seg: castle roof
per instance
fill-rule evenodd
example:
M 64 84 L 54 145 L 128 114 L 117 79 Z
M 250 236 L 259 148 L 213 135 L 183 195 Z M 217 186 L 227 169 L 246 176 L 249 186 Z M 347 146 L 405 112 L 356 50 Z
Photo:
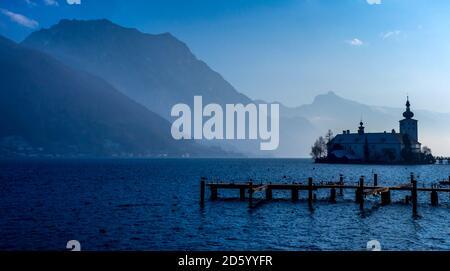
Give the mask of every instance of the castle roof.
M 410 110 L 410 106 L 409 97 L 407 99 L 406 106 L 406 110 L 403 114 L 404 118 L 407 119 L 412 119 L 414 117 L 414 113 Z
M 371 145 L 376 144 L 403 144 L 403 134 L 395 132 L 393 129 L 391 133 L 386 132 L 378 133 L 365 133 L 363 124 L 362 120 L 360 121 L 357 133 L 353 133 L 345 132 L 337 135 L 331 140 L 330 144 L 365 144 L 366 142 Z M 410 106 L 409 97 L 407 97 L 406 106 L 406 111 L 403 113 L 404 119 L 399 122 L 402 122 L 406 120 L 410 120 L 414 117 L 414 113 L 410 110 Z M 412 140 L 411 144 L 420 144 L 417 140 Z
M 387 133 L 368 133 L 360 134 L 356 133 L 344 134 L 339 134 L 334 137 L 331 143 L 336 144 L 365 144 L 366 140 L 368 144 L 403 144 L 403 139 L 401 134 L 397 133 Z M 411 142 L 415 144 L 419 142 Z

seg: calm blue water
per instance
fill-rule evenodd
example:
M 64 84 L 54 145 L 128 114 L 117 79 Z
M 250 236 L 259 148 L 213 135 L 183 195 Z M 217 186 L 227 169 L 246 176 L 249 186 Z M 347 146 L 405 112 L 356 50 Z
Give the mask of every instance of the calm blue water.
M 307 160 L 283 159 L 265 159 L 154 160 L 73 160 L 51 161 L 0 161 L 0 250 L 65 250 L 66 241 L 73 239 L 80 240 L 83 250 L 363 250 L 368 240 L 378 239 L 385 250 L 450 250 L 450 208 L 448 194 L 440 194 L 440 207 L 429 206 L 429 194 L 421 193 L 419 209 L 421 218 L 413 219 L 410 206 L 400 202 L 407 193 L 393 192 L 394 204 L 387 206 L 379 206 L 379 198 L 371 197 L 367 199 L 366 210 L 362 213 L 354 202 L 354 191 L 347 191 L 337 204 L 326 203 L 327 191 L 319 192 L 315 209 L 312 213 L 303 199 L 296 204 L 289 201 L 289 194 L 275 193 L 274 197 L 287 199 L 262 204 L 249 212 L 247 203 L 234 200 L 207 201 L 204 209 L 199 208 L 199 178 L 203 176 L 225 180 L 246 181 L 251 178 L 257 182 L 279 182 L 305 181 L 308 176 L 327 181 L 337 180 L 339 173 L 345 174 L 347 183 L 355 183 L 360 175 L 371 176 L 375 171 L 380 177 L 380 184 L 408 183 L 410 171 L 419 176 L 419 187 L 424 183 L 431 184 L 450 175 L 450 166 L 443 165 L 406 167 L 402 166 L 316 165 Z M 299 196 L 304 199 L 307 192 L 301 191 Z M 238 192 L 219 196 L 238 196 Z

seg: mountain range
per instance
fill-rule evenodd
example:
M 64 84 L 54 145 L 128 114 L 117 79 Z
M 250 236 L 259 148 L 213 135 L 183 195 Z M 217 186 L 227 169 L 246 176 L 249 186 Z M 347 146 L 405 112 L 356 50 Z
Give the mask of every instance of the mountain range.
M 184 103 L 192 106 L 194 95 L 202 95 L 204 104 L 215 103 L 223 105 L 240 103 L 247 104 L 254 102 L 250 98 L 239 92 L 217 72 L 212 70 L 207 64 L 196 58 L 185 44 L 168 33 L 154 35 L 141 32 L 135 29 L 127 28 L 115 24 L 108 20 L 63 20 L 48 29 L 39 30 L 33 33 L 23 41 L 22 45 L 49 54 L 75 69 L 83 70 L 104 79 L 117 89 L 135 101 L 145 106 L 150 110 L 169 120 L 173 120 L 170 116 L 171 107 L 178 103 Z M 223 141 L 202 141 L 198 143 L 209 146 L 214 145 L 228 151 L 254 156 L 296 156 L 300 153 L 305 153 L 309 147 L 298 143 L 299 137 L 304 137 L 309 142 L 315 137 L 314 127 L 306 120 L 299 116 L 286 118 L 282 116 L 280 120 L 280 146 L 276 151 L 259 151 L 259 141 L 255 140 Z
M 134 156 L 181 156 L 187 154 L 215 155 L 222 156 L 226 154 L 218 149 L 206 148 L 192 142 L 174 141 L 169 135 L 170 124 L 167 120 L 152 112 L 115 89 L 104 80 L 85 72 L 73 69 L 44 53 L 21 46 L 0 36 L 0 71 L 1 77 L 0 106 L 0 152 L 2 156 L 18 156 L 16 155 L 57 157 L 64 156 L 103 156 L 107 157 L 114 156 L 127 157 Z
M 63 20 L 50 28 L 34 32 L 22 42 L 22 45 L 36 49 L 47 53 L 75 68 L 86 71 L 104 79 L 109 82 L 120 91 L 165 118 L 170 119 L 170 110 L 173 105 L 181 102 L 192 105 L 194 95 L 201 95 L 205 104 L 212 102 L 222 104 L 240 102 L 246 104 L 250 103 L 251 99 L 235 90 L 221 75 L 208 67 L 204 62 L 197 59 L 185 44 L 168 33 L 154 35 L 143 33 L 135 29 L 127 28 L 115 24 L 107 20 L 92 20 L 88 21 L 72 20 Z
M 57 25 L 31 33 L 21 44 L 16 44 L 4 38 L 0 39 L 0 67 L 2 74 L 0 119 L 2 128 L 0 134 L 0 155 L 25 154 L 115 156 L 234 156 L 238 155 L 272 157 L 308 157 L 311 144 L 330 128 L 335 134 L 348 129 L 355 130 L 360 120 L 364 121 L 367 131 L 389 131 L 398 127 L 404 101 L 399 101 L 399 108 L 370 106 L 343 98 L 332 92 L 318 95 L 312 103 L 294 107 L 280 106 L 280 147 L 275 151 L 259 151 L 259 141 L 252 140 L 236 141 L 174 141 L 170 135 L 170 110 L 174 104 L 181 103 L 192 105 L 194 95 L 202 95 L 205 104 L 214 102 L 223 105 L 229 103 L 266 103 L 260 100 L 254 100 L 239 92 L 217 72 L 195 56 L 184 43 L 168 33 L 154 35 L 143 33 L 135 29 L 122 27 L 107 20 L 61 20 Z M 450 142 L 450 129 L 441 125 L 450 121 L 450 114 L 413 109 L 419 122 L 419 132 L 423 143 L 440 153 L 450 151 L 442 148 L 443 142 Z

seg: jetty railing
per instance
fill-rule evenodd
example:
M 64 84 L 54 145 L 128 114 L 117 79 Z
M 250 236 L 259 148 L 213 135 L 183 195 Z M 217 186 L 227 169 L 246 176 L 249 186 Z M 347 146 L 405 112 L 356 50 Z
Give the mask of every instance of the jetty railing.
M 343 195 L 344 190 L 354 190 L 355 194 L 355 202 L 359 204 L 361 210 L 364 210 L 365 198 L 372 195 L 381 195 L 381 205 L 386 205 L 391 204 L 391 191 L 408 191 L 411 193 L 405 197 L 405 203 L 412 203 L 412 212 L 415 217 L 418 214 L 417 209 L 417 204 L 418 192 L 430 192 L 430 201 L 432 206 L 438 206 L 439 202 L 438 192 L 445 193 L 450 193 L 450 188 L 444 188 L 433 185 L 429 187 L 418 187 L 414 174 L 410 174 L 410 183 L 394 186 L 378 186 L 378 175 L 374 173 L 372 185 L 365 185 L 365 177 L 361 176 L 357 185 L 353 185 L 345 184 L 343 175 L 339 175 L 339 181 L 335 182 L 326 182 L 314 183 L 313 178 L 308 178 L 307 184 L 299 183 L 278 183 L 256 184 L 250 179 L 247 183 L 221 182 L 208 182 L 206 178 L 202 177 L 200 181 L 200 204 L 202 208 L 205 203 L 205 191 L 207 186 L 210 190 L 210 196 L 212 201 L 218 200 L 218 190 L 239 190 L 240 200 L 248 200 L 249 209 L 255 207 L 254 200 L 254 194 L 265 192 L 265 200 L 270 202 L 273 198 L 273 191 L 290 191 L 292 201 L 295 202 L 299 200 L 299 191 L 308 191 L 307 195 L 307 200 L 309 208 L 313 209 L 313 204 L 316 200 L 316 195 L 313 191 L 329 189 L 329 203 L 337 203 L 337 190 L 339 190 L 339 195 Z M 450 175 L 447 180 L 440 183 L 450 184 Z

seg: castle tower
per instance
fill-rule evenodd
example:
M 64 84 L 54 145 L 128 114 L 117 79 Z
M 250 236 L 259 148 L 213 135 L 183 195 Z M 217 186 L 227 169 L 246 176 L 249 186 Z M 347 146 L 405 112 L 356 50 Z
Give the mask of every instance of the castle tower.
M 364 135 L 364 128 L 362 120 L 360 122 L 360 126 L 358 128 L 358 134 L 362 135 L 363 133 Z
M 414 119 L 413 120 L 414 114 L 410 109 L 410 105 L 409 98 L 407 98 L 406 106 L 406 110 L 403 114 L 404 119 L 400 120 L 400 134 L 407 134 L 412 141 L 418 142 L 418 121 Z

